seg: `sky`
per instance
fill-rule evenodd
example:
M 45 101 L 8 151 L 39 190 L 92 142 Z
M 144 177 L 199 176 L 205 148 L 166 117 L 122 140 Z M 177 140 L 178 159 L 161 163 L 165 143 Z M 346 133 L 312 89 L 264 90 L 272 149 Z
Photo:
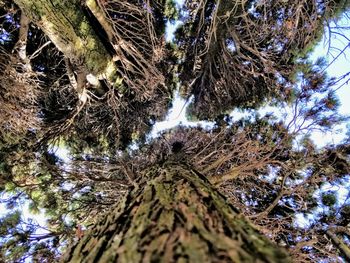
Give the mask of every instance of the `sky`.
M 345 35 L 336 34 L 332 34 L 330 40 L 328 34 L 324 34 L 323 38 L 311 54 L 310 58 L 313 62 L 319 57 L 325 57 L 330 63 L 336 56 L 336 60 L 325 69 L 330 77 L 340 77 L 350 71 L 350 30 L 345 29 L 339 32 Z M 159 132 L 175 127 L 180 124 L 190 126 L 212 127 L 214 123 L 201 121 L 202 122 L 191 122 L 186 119 L 186 107 L 189 103 L 183 99 L 175 92 L 173 105 L 164 121 L 158 122 L 154 125 L 151 136 L 156 137 Z M 350 125 L 349 123 L 344 123 L 337 126 L 332 130 L 326 133 L 318 131 L 314 131 L 311 135 L 311 138 L 319 148 L 329 144 L 335 144 L 340 142 L 346 138 L 347 124 Z M 344 115 L 350 116 L 350 82 L 342 81 L 338 86 L 343 85 L 336 92 L 340 102 L 339 112 Z M 170 43 L 174 40 L 174 35 L 176 28 L 180 26 L 183 22 L 179 21 L 172 23 L 167 22 L 166 39 Z M 259 114 L 263 115 L 268 112 L 273 112 L 276 117 L 282 119 L 282 112 L 280 108 L 267 106 L 259 110 Z M 250 114 L 246 111 L 233 110 L 230 114 L 234 121 Z M 349 21 L 346 19 L 341 19 L 336 25 L 349 28 Z M 185 0 L 176 0 L 177 6 L 179 9 Z M 290 109 L 286 108 L 283 112 L 290 112 Z M 286 123 L 290 116 L 284 119 Z M 339 54 L 341 50 L 344 51 L 344 54 Z M 330 27 L 336 26 L 333 22 Z M 331 50 L 328 46 L 332 46 Z
M 350 71 L 350 30 L 339 31 L 344 35 L 336 34 L 331 34 L 330 39 L 328 34 L 324 34 L 323 38 L 311 54 L 310 59 L 313 61 L 320 57 L 325 57 L 330 64 L 324 69 L 330 77 L 338 78 Z M 200 126 L 209 128 L 213 126 L 214 122 L 191 122 L 186 119 L 186 108 L 190 101 L 186 101 L 179 96 L 176 92 L 172 108 L 164 121 L 157 122 L 154 126 L 150 135 L 154 138 L 162 131 L 178 126 L 180 124 L 188 126 Z M 311 138 L 319 149 L 326 145 L 339 143 L 346 138 L 347 125 L 350 123 L 344 123 L 337 126 L 332 130 L 326 133 L 317 131 L 311 132 Z M 339 112 L 343 115 L 350 116 L 350 83 L 345 80 L 350 80 L 349 77 L 335 87 L 337 89 L 336 93 L 340 101 L 340 105 Z M 349 194 L 350 183 L 349 181 L 343 185 L 332 185 L 328 183 L 313 194 L 320 201 L 321 193 L 328 191 L 336 191 L 338 198 L 338 205 L 342 204 Z M 315 214 L 324 208 L 318 207 L 314 212 L 306 215 L 300 214 L 296 215 L 295 223 L 298 227 L 305 228 L 309 226 L 315 219 Z M 174 23 L 167 22 L 166 40 L 169 42 L 173 41 L 176 28 L 182 24 L 179 20 Z M 283 118 L 281 109 L 268 106 L 259 110 L 259 114 L 263 115 L 268 112 L 273 112 L 279 119 Z M 233 110 L 230 114 L 233 120 L 237 120 L 250 114 L 246 111 Z M 349 27 L 349 21 L 346 19 L 341 19 L 336 25 L 343 27 Z M 177 1 L 179 8 L 183 1 Z M 283 112 L 291 112 L 288 108 Z M 330 24 L 331 29 L 336 24 Z M 288 122 L 288 115 L 284 122 Z M 331 61 L 336 58 L 334 62 Z
M 319 57 L 325 56 L 330 64 L 326 69 L 325 69 L 329 76 L 339 78 L 350 71 L 350 36 L 349 19 L 344 18 L 337 22 L 338 26 L 345 26 L 349 28 L 348 30 L 337 31 L 344 34 L 344 36 L 333 34 L 329 40 L 329 35 L 326 33 L 321 41 L 315 49 L 310 59 L 316 60 Z M 336 92 L 341 104 L 339 110 L 342 115 L 350 116 L 350 75 L 345 79 L 349 82 L 343 81 L 338 85 L 338 89 Z M 335 128 L 330 134 L 325 134 L 317 133 L 313 134 L 313 139 L 321 144 L 324 144 L 329 142 L 338 143 L 347 136 L 345 135 L 346 129 L 346 123 L 337 127 L 342 129 L 342 133 L 337 133 Z M 331 27 L 335 26 L 334 22 L 330 26 Z M 340 54 L 340 51 L 344 51 L 344 54 Z M 331 63 L 335 57 L 337 59 L 332 63 Z M 333 46 L 329 49 L 329 45 Z
M 191 127 L 195 127 L 200 126 L 204 128 L 209 129 L 214 126 L 214 122 L 200 121 L 189 121 L 186 117 L 186 108 L 192 100 L 186 100 L 180 97 L 180 96 L 177 90 L 174 95 L 173 106 L 169 111 L 166 117 L 163 121 L 159 121 L 155 123 L 148 138 L 156 138 L 162 132 L 180 125 Z M 349 40 L 342 37 L 336 37 L 331 39 L 331 43 L 334 49 L 327 51 L 329 40 L 326 34 L 322 41 L 317 46 L 311 56 L 311 60 L 315 60 L 319 57 L 325 57 L 330 61 L 339 54 L 339 50 L 342 50 L 347 47 L 345 51 L 350 55 L 349 48 Z M 317 146 L 322 147 L 328 144 L 338 143 L 345 138 L 346 127 L 346 123 L 337 127 L 329 133 L 313 132 L 311 136 Z M 329 76 L 338 77 L 348 72 L 350 69 L 349 57 L 345 55 L 340 55 L 327 69 Z M 341 87 L 337 92 L 341 103 L 340 112 L 345 115 L 350 115 L 350 85 L 348 84 Z M 183 22 L 177 21 L 171 24 L 168 20 L 166 28 L 166 40 L 169 42 L 173 41 L 176 28 L 180 26 Z M 53 150 L 60 158 L 69 163 L 69 152 L 63 147 L 55 147 Z M 259 114 L 263 115 L 268 112 L 273 112 L 277 117 L 282 118 L 281 109 L 268 106 L 259 110 Z M 234 121 L 238 120 L 243 117 L 251 114 L 247 111 L 233 110 L 230 114 Z M 184 0 L 177 0 L 176 2 L 179 9 L 184 2 Z M 134 150 L 138 148 L 138 144 L 132 144 L 129 148 Z M 344 24 L 346 20 L 340 20 L 339 25 Z M 343 32 L 349 36 L 350 36 L 350 32 Z
M 324 56 L 330 61 L 339 54 L 339 50 L 345 50 L 349 57 L 345 55 L 340 55 L 335 62 L 330 65 L 326 70 L 330 76 L 338 77 L 350 71 L 350 51 L 350 40 L 345 37 L 336 36 L 331 40 L 332 46 L 335 48 L 329 51 L 327 49 L 329 42 L 326 35 L 324 38 L 316 48 L 311 57 L 311 59 L 316 59 L 317 57 Z M 181 124 L 188 126 L 201 126 L 210 129 L 215 123 L 202 121 L 196 122 L 192 122 L 186 119 L 186 108 L 191 100 L 186 101 L 179 96 L 177 91 L 174 96 L 173 106 L 169 111 L 164 121 L 156 122 L 151 131 L 150 137 L 154 138 L 158 136 L 160 132 L 177 126 Z M 343 131 L 339 133 L 335 130 L 326 134 L 316 132 L 312 134 L 312 138 L 318 146 L 323 146 L 329 143 L 337 143 L 345 138 L 346 124 L 337 127 Z M 345 115 L 350 115 L 350 87 L 349 83 L 342 86 L 337 92 L 341 103 L 340 112 Z M 175 28 L 182 24 L 178 21 L 172 24 L 167 22 L 166 39 L 169 42 L 173 41 Z M 54 150 L 60 158 L 67 162 L 69 161 L 69 154 L 66 148 L 56 147 Z M 34 218 L 41 224 L 45 224 L 45 219 L 43 215 L 34 216 L 29 214 L 27 205 L 23 205 L 24 214 Z M 234 110 L 230 114 L 235 121 L 249 114 L 245 112 Z M 268 107 L 260 110 L 261 113 L 269 112 L 273 111 L 277 116 L 280 116 L 280 109 Z M 298 220 L 300 226 L 304 226 L 308 224 L 309 221 L 301 215 Z M 344 186 L 342 189 L 338 188 L 336 189 L 341 193 L 340 198 L 342 198 L 348 193 Z M 4 215 L 7 211 L 2 203 L 0 206 L 0 215 Z M 177 5 L 180 6 L 183 4 L 184 0 L 177 0 Z M 326 185 L 327 189 L 326 190 L 335 188 L 334 186 Z M 139 145 L 132 145 L 130 149 L 136 149 Z M 346 36 L 350 36 L 349 32 L 345 32 Z M 320 193 L 314 193 L 318 195 Z

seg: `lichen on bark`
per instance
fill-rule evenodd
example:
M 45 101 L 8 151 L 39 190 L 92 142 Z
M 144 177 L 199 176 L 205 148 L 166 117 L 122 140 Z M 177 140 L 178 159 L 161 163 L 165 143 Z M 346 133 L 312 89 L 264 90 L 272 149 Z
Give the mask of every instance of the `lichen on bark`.
M 290 262 L 287 254 L 262 235 L 234 208 L 225 199 L 209 182 L 205 177 L 185 164 L 167 162 L 162 165 L 152 167 L 143 172 L 139 178 L 138 187 L 134 187 L 101 221 L 88 231 L 82 239 L 68 250 L 61 261 L 65 262 L 176 262 Z
M 75 0 L 14 0 L 31 20 L 42 29 L 60 51 L 74 63 L 78 65 L 85 65 L 87 72 L 97 76 L 103 74 L 106 79 L 112 79 L 116 71 L 114 63 L 111 56 L 107 51 L 103 44 L 94 31 L 89 22 L 87 17 L 84 13 L 79 1 Z

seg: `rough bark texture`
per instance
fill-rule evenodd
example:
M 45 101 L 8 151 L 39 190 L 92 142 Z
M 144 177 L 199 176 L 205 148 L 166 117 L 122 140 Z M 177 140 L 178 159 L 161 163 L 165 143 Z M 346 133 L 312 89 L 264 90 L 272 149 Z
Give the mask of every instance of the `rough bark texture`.
M 96 34 L 82 8 L 79 0 L 16 0 L 15 1 L 34 23 L 40 27 L 56 46 L 63 53 L 75 64 L 84 66 L 88 74 L 100 75 L 103 74 L 105 78 L 109 79 L 113 78 L 116 70 L 111 56 L 107 51 L 103 44 Z
M 285 262 L 290 261 L 286 253 L 256 231 L 225 199 L 218 191 L 213 188 L 206 178 L 186 165 L 175 162 L 167 162 L 163 165 L 153 167 L 144 172 L 140 177 L 143 181 L 138 183 L 139 186 L 132 189 L 116 207 L 97 224 L 90 229 L 79 242 L 70 248 L 62 259 L 63 262 L 123 262 L 127 263 L 148 262 Z
M 339 237 L 338 239 L 337 235 L 330 229 L 326 231 L 326 234 L 332 241 L 337 247 L 345 258 L 350 262 L 350 249 Z

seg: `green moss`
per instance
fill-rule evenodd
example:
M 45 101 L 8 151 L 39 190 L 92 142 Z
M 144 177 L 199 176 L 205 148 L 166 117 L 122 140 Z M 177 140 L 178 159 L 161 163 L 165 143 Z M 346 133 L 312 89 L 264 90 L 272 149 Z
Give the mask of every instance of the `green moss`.
M 55 45 L 68 57 L 77 63 L 83 63 L 89 72 L 97 76 L 101 74 L 106 74 L 110 78 L 115 75 L 116 69 L 111 57 L 106 50 L 91 26 L 87 18 L 84 14 L 78 2 L 70 0 L 64 1 L 29 0 L 16 0 L 16 2 L 42 29 L 50 38 Z

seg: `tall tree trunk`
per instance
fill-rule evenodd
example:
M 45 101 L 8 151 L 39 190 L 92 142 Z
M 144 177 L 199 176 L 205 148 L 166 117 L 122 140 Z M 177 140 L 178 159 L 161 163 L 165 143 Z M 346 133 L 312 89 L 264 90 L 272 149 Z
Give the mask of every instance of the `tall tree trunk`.
M 75 64 L 82 67 L 80 70 L 86 71 L 86 74 L 92 74 L 96 76 L 101 75 L 108 79 L 113 79 L 115 76 L 116 69 L 112 58 L 95 32 L 92 25 L 83 9 L 79 0 L 15 0 L 21 9 L 34 23 L 40 27 L 51 40 L 59 50 Z
M 62 260 L 64 262 L 123 262 L 127 263 L 148 262 L 285 262 L 290 261 L 286 253 L 256 231 L 252 225 L 233 207 L 224 198 L 208 181 L 205 177 L 185 164 L 181 164 L 177 162 L 167 162 L 162 165 L 151 167 L 142 173 L 137 187 L 133 188 L 114 208 L 86 233 L 82 239 L 68 250 Z

